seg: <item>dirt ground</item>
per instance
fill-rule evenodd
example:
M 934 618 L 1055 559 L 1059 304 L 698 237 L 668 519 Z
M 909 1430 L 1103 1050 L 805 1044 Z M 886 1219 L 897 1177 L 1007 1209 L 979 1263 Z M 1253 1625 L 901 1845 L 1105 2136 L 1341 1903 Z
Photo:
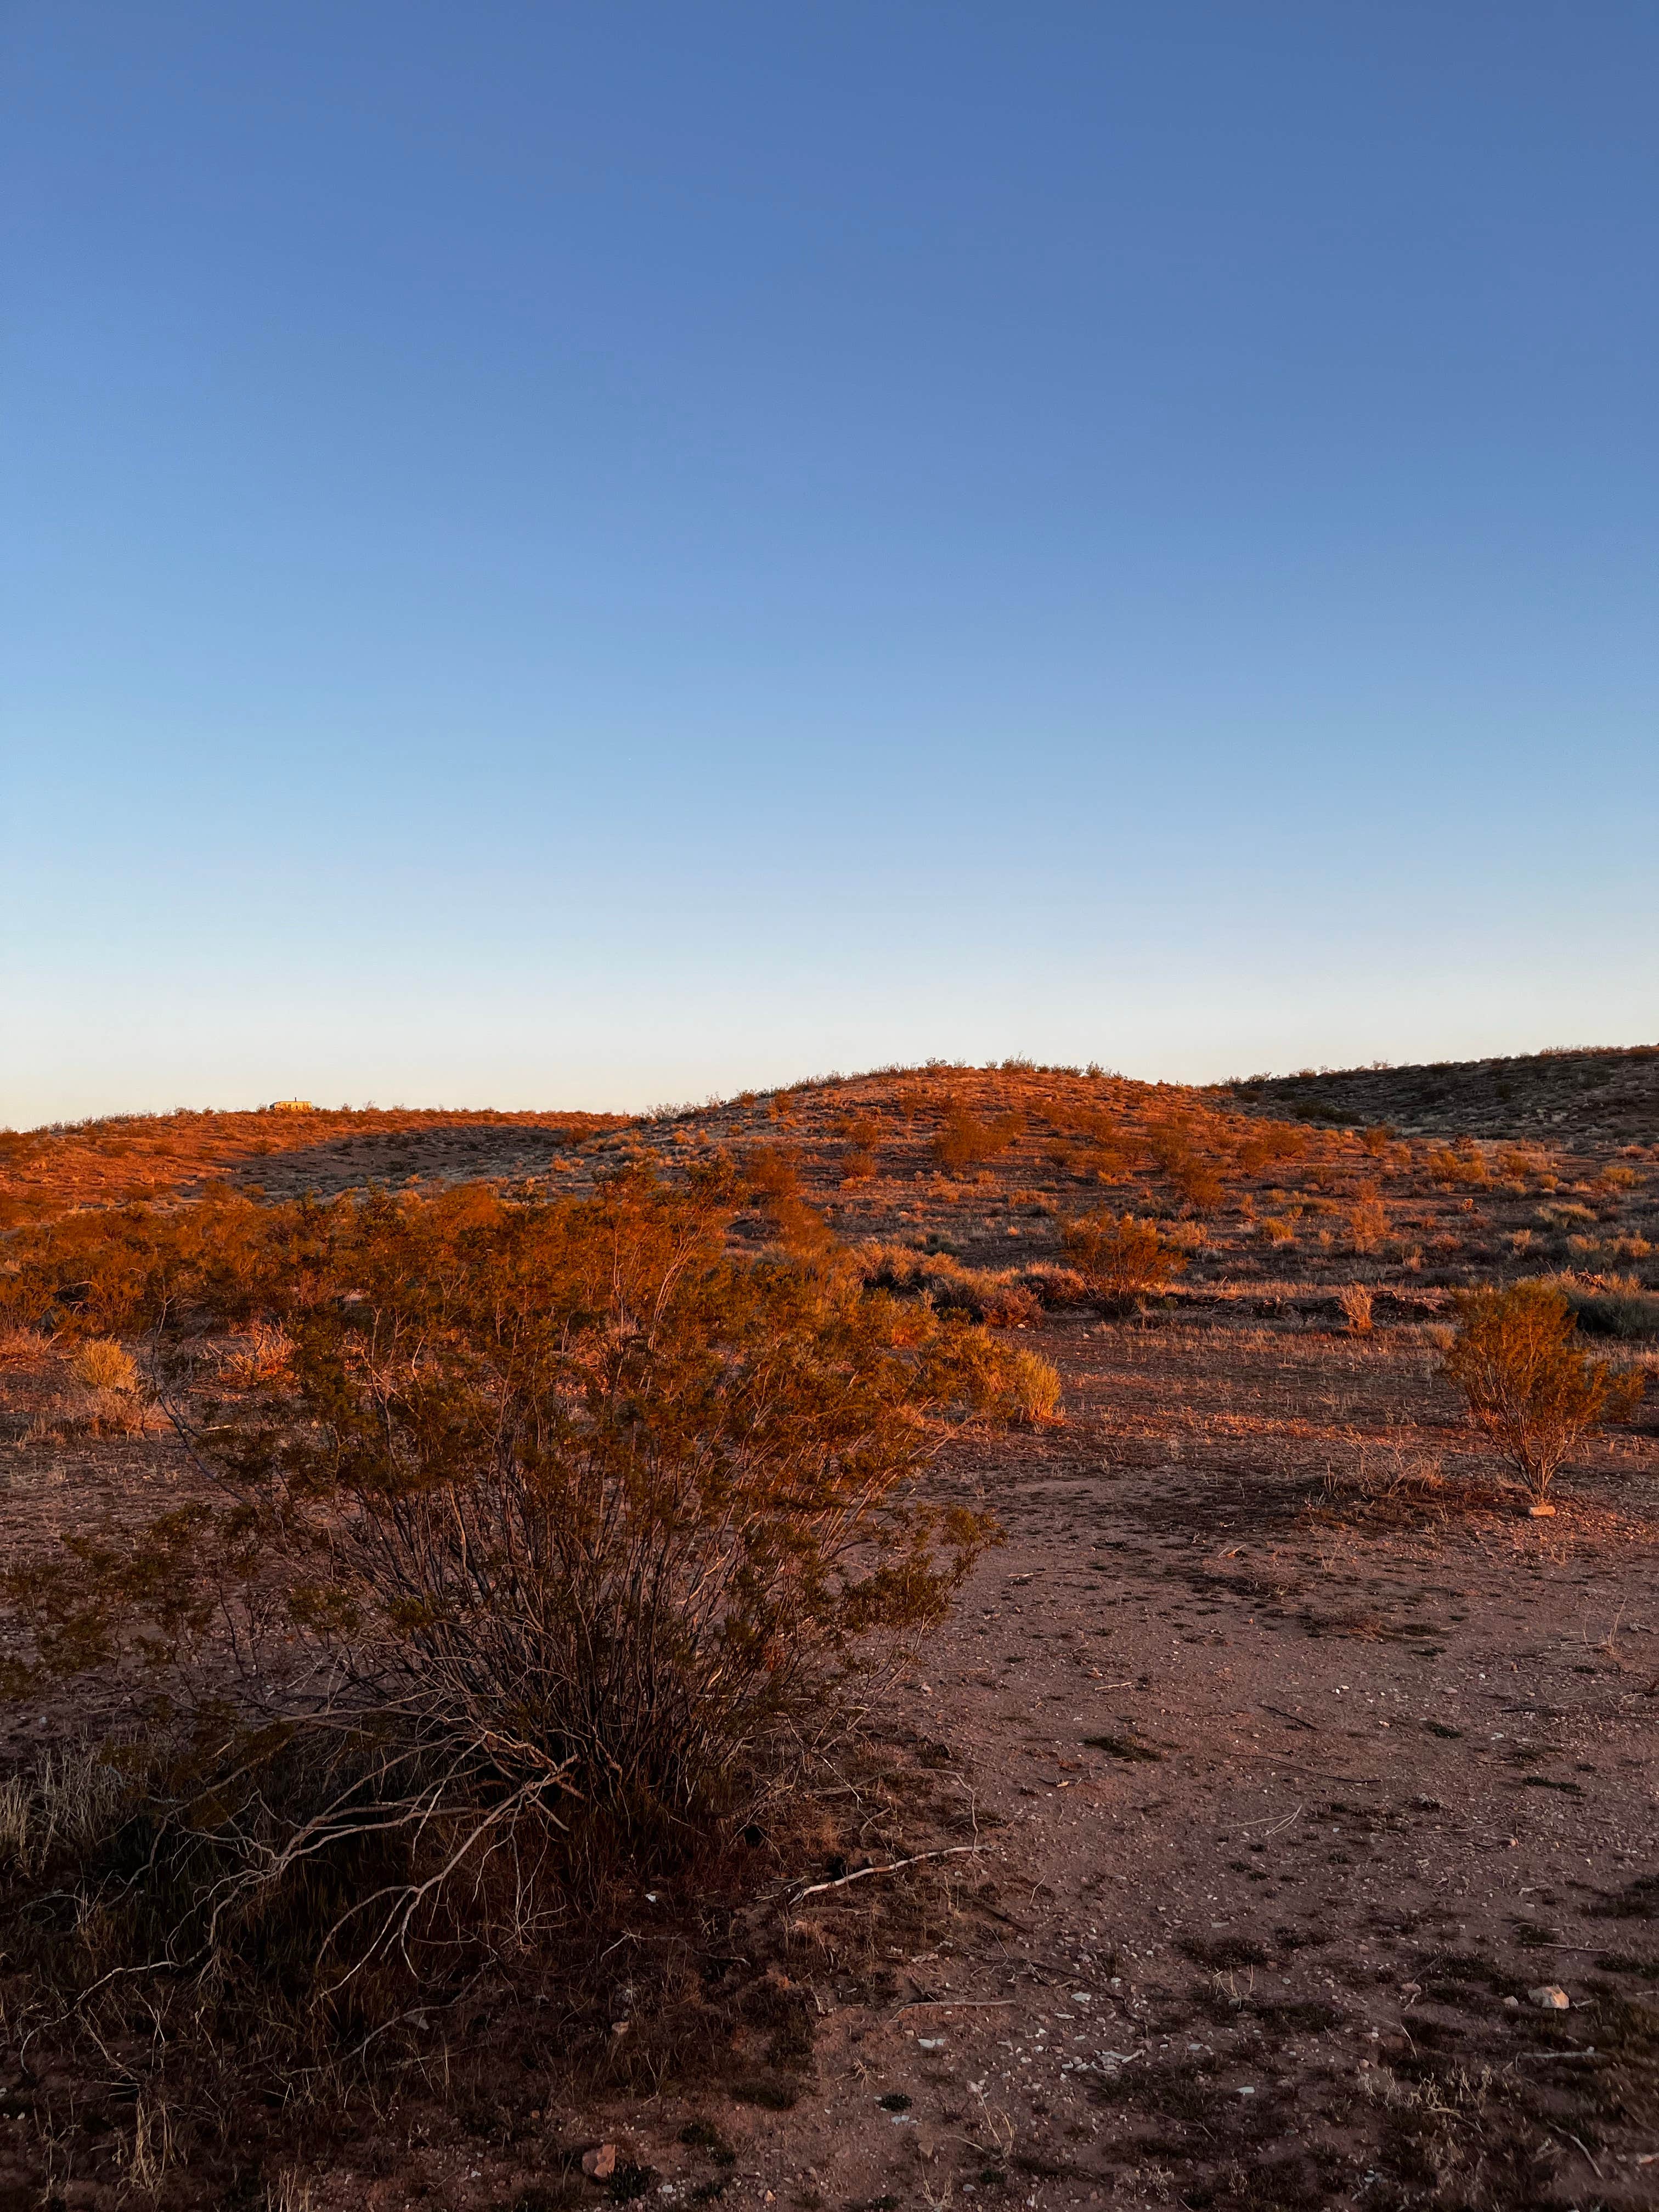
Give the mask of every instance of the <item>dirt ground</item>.
M 1059 1265 L 1064 1217 L 1094 1203 L 1154 1212 L 1187 1242 L 1187 1271 L 1138 1317 L 1107 1320 L 1085 1302 L 1046 1308 L 1024 1337 L 1064 1378 L 1064 1424 L 1036 1433 L 957 1436 L 937 1462 L 937 1488 L 993 1504 L 1007 1534 L 870 1721 L 871 1764 L 848 1772 L 835 1854 L 765 1869 L 756 1912 L 810 2031 L 779 2095 L 684 2064 L 659 2083 L 569 2100 L 532 2069 L 476 2121 L 415 2099 L 266 2183 L 271 2206 L 520 2208 L 623 2199 L 760 2207 L 1176 2206 L 1293 2212 L 1303 2207 L 1633 2207 L 1659 2203 L 1659 1406 L 1583 1450 L 1560 1480 L 1556 1517 L 1531 1520 L 1437 1372 L 1452 1287 L 1546 1267 L 1586 1285 L 1648 1288 L 1659 1132 L 1659 1054 L 1590 1054 L 1462 1071 L 1376 1071 L 1374 1097 L 1422 1108 L 1368 1141 L 1363 1073 L 1306 1123 L 1308 1150 L 1230 1174 L 1224 1201 L 1200 1214 L 1138 1146 L 1179 1112 L 1236 1149 L 1252 1119 L 1296 1114 L 1281 1085 L 1216 1095 L 1024 1068 L 880 1076 L 615 1128 L 399 1131 L 393 1180 L 418 1188 L 471 1173 L 574 1192 L 630 1152 L 675 1164 L 757 1146 L 788 1148 L 805 1194 L 845 1239 L 884 1237 L 1011 1273 Z M 184 1480 L 167 1438 L 54 1432 L 50 1370 L 11 1370 L 2 1509 L 15 1547 L 111 1506 L 137 1513 Z M 134 2192 L 52 2166 L 21 2077 L 0 2104 L 0 2203 L 105 2204 Z M 330 1130 L 318 1144 L 216 1166 L 271 1195 L 361 1186 L 364 1139 Z M 953 1101 L 959 1113 L 1018 1113 L 1020 1133 L 981 1164 L 942 1169 L 937 1133 Z M 15 1717 L 12 1755 L 115 1716 L 90 1702 Z M 1499 1158 L 1505 1132 L 1456 1110 L 1505 1083 L 1524 1157 Z M 1356 1283 L 1373 1291 L 1375 1327 L 1353 1334 L 1336 1296 Z M 1103 1111 L 1131 1143 L 1102 1168 L 1089 1115 Z M 1448 1169 L 1445 1141 L 1476 1127 L 1482 1141 Z M 1421 1103 L 1439 1074 L 1449 1119 Z

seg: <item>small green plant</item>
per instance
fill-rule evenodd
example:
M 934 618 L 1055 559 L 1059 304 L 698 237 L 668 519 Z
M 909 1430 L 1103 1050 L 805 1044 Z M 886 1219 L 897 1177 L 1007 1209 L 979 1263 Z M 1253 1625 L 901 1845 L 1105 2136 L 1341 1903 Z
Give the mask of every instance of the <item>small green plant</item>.
M 1065 1251 L 1097 1297 L 1109 1304 L 1121 1304 L 1164 1286 L 1187 1265 L 1185 1255 L 1170 1245 L 1153 1222 L 1127 1212 L 1120 1217 L 1103 1211 L 1075 1218 L 1066 1224 L 1061 1236 Z
M 1458 1295 L 1461 1327 L 1446 1354 L 1443 1372 L 1462 1390 L 1475 1423 L 1515 1468 L 1538 1506 L 1545 1505 L 1551 1482 L 1565 1459 L 1585 1436 L 1606 1422 L 1626 1419 L 1640 1401 L 1644 1378 L 1639 1372 L 1616 1374 L 1605 1361 L 1592 1359 L 1577 1347 L 1571 1305 L 1564 1291 L 1552 1285 L 1532 1279 L 1504 1290 L 1479 1290 Z

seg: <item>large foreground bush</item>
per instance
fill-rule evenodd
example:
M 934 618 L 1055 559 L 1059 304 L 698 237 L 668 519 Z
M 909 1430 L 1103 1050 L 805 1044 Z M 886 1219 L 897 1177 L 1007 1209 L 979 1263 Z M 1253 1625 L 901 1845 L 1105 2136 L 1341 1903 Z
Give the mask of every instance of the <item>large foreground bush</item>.
M 340 1203 L 295 1225 L 278 1218 L 235 1271 L 239 1308 L 261 1316 L 260 1357 L 217 1361 L 245 1386 L 204 1405 L 180 1346 L 168 1395 L 211 1494 L 161 1518 L 133 1541 L 73 1538 L 63 1561 L 10 1577 L 38 1640 L 26 1680 L 123 1656 L 168 1668 L 190 1747 L 175 1797 L 213 1901 L 204 1942 L 273 1887 L 327 1877 L 323 1949 L 408 1946 L 457 1887 L 509 1875 L 517 1910 L 573 1834 L 657 1853 L 719 1815 L 745 1818 L 782 1763 L 838 1726 L 861 1674 L 939 1616 L 994 1528 L 981 1513 L 927 1503 L 915 1486 L 947 1418 L 1017 1413 L 1030 1393 L 1030 1365 L 976 1328 L 866 1288 L 835 1263 L 745 1261 L 726 1252 L 730 1202 L 718 1185 L 674 1194 L 637 1175 L 580 1204 L 512 1205 L 475 1188 L 429 1201 Z M 211 1268 L 167 1274 L 175 1302 L 211 1291 Z

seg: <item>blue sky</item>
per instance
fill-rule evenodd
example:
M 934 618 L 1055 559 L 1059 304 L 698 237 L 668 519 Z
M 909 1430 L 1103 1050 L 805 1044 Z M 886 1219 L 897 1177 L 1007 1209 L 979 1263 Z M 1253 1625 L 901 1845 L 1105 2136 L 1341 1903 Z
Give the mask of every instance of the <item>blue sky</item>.
M 641 1105 L 840 1066 L 1009 1053 L 1184 1078 L 1659 1036 L 1655 765 L 1659 15 L 1648 5 L 1352 0 L 1351 4 L 552 4 L 113 5 L 13 0 L 3 25 L 9 487 L 5 501 L 6 972 L 0 1120 L 302 1095 L 331 1102 Z

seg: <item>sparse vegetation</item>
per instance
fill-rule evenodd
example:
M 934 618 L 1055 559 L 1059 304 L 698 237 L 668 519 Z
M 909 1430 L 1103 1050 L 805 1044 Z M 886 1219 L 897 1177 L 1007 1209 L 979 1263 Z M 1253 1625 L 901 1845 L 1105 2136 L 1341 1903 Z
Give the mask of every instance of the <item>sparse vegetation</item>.
M 474 1115 L 176 1117 L 0 1140 L 0 1410 L 14 1604 L 0 1621 L 14 1748 L 0 1776 L 0 2045 L 27 2123 L 0 2136 L 0 2199 L 264 2204 L 396 2194 L 520 2207 L 679 2192 L 697 2203 L 802 2150 L 801 2118 L 837 2103 L 866 2020 L 926 2031 L 862 2050 L 866 2157 L 910 2113 L 938 2129 L 958 2068 L 990 2079 L 960 2127 L 975 2187 L 1060 2174 L 1101 2103 L 1157 2132 L 1158 2161 L 1119 2176 L 1158 2201 L 1323 2203 L 1374 2171 L 1366 2201 L 1403 2206 L 1421 2147 L 1396 2096 L 1358 2100 L 1348 2042 L 1374 1973 L 1425 1985 L 1370 2054 L 1403 2081 L 1464 2033 L 1507 2082 L 1571 2045 L 1580 2105 L 1549 2091 L 1606 2173 L 1622 2174 L 1643 2094 L 1612 1980 L 1653 1976 L 1639 1934 L 1653 1899 L 1605 1841 L 1632 1832 L 1650 1624 L 1651 1425 L 1608 1425 L 1654 1365 L 1656 1059 L 1585 1056 L 1494 1070 L 1320 1072 L 1209 1091 L 1013 1062 L 833 1078 L 612 1125 Z M 1575 1512 L 1515 1527 L 1515 1486 L 1438 1380 L 1470 1337 L 1468 1300 L 1551 1267 L 1568 1362 L 1613 1387 L 1569 1449 Z M 1540 1948 L 1454 2029 L 1462 1969 L 1411 1945 L 1413 1881 L 1438 1896 L 1467 1875 L 1472 1820 L 1516 1877 L 1469 1943 L 1514 1964 L 1503 1911 L 1533 1915 Z M 1069 1964 L 1064 2036 L 1034 2039 L 1010 1948 Z M 1113 1807 L 1133 1770 L 1160 1792 L 1120 1847 Z M 1555 1973 L 1572 1995 L 1561 2029 L 1518 2000 Z M 1509 2104 L 1481 2107 L 1492 2158 L 1516 2155 Z M 1163 1954 L 1203 1970 L 1187 1992 L 1137 1961 Z M 1332 1899 L 1395 1895 L 1349 1930 Z M 1565 1820 L 1583 1885 L 1555 1881 Z M 988 1559 L 989 1500 L 1012 1541 Z M 1314 1802 L 1339 1759 L 1345 1802 Z

